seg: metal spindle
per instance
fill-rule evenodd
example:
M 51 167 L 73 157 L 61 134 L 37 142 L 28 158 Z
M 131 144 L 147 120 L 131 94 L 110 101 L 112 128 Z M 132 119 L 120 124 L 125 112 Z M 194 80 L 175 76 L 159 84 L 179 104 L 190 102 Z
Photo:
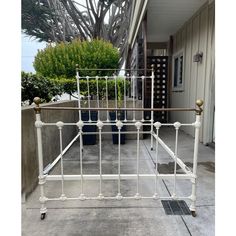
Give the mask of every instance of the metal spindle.
M 177 166 L 178 150 L 178 135 L 179 127 L 182 125 L 178 122 L 175 122 L 174 125 L 176 131 L 175 144 L 175 157 L 174 162 L 175 160 L 174 167 L 174 187 L 172 197 L 175 197 L 176 195 L 176 176 Z
M 81 104 L 80 97 L 81 99 L 80 92 L 80 79 L 78 65 L 76 65 L 76 74 L 77 86 L 78 100 L 78 108 L 81 108 Z M 79 120 L 81 120 L 81 110 L 79 110 Z
M 151 82 L 151 110 L 152 108 L 153 109 L 154 105 L 154 65 L 152 65 L 152 69 Z M 153 115 L 153 113 L 154 115 L 153 110 L 151 112 L 151 150 L 153 150 L 153 126 L 154 119 Z
M 59 130 L 59 134 L 60 148 L 60 154 L 61 158 L 60 156 L 61 164 L 61 199 L 63 200 L 65 199 L 64 188 L 64 174 L 63 159 L 63 155 L 62 151 L 63 153 L 62 137 L 62 128 L 64 125 L 64 123 L 60 121 L 58 122 L 56 123 L 58 124 L 56 124 Z
M 126 108 L 126 76 L 124 76 L 124 108 Z M 124 122 L 127 122 L 127 116 L 126 118 L 127 113 L 126 115 L 127 112 L 125 110 L 124 117 Z
M 153 198 L 156 199 L 158 198 L 157 190 L 158 178 L 158 154 L 159 148 L 158 144 L 159 144 L 158 140 L 159 136 L 159 128 L 161 127 L 161 123 L 159 122 L 155 122 L 154 125 L 156 128 L 156 157 L 155 164 L 156 162 L 155 167 L 155 172 L 156 176 L 155 181 L 155 192 Z
M 91 122 L 91 116 L 90 103 L 90 94 L 89 81 L 89 76 L 86 76 L 87 82 L 88 96 L 88 101 L 89 115 L 89 122 Z
M 98 80 L 98 76 L 96 76 L 97 92 L 97 106 L 99 109 L 99 89 Z M 98 111 L 98 120 L 100 120 L 100 111 Z
M 142 76 L 142 108 L 144 108 L 144 76 Z M 142 117 L 141 121 L 144 122 L 144 111 L 142 111 Z
M 121 193 L 120 182 L 121 179 L 120 174 L 121 158 L 121 142 L 120 144 L 121 138 L 121 129 L 123 125 L 123 123 L 119 120 L 116 124 L 116 125 L 118 129 L 118 191 L 117 198 L 118 200 L 122 199 Z
M 135 108 L 135 77 L 133 74 L 132 78 L 133 84 L 133 108 Z M 133 121 L 136 121 L 135 116 L 135 111 L 133 111 Z
M 136 122 L 135 125 L 137 128 L 137 158 L 136 162 L 137 174 L 137 178 L 136 193 L 135 197 L 136 199 L 140 199 L 141 195 L 140 197 L 139 190 L 139 166 L 140 150 L 140 129 L 142 125 L 142 123 L 140 122 Z
M 108 96 L 108 78 L 109 77 L 105 76 L 106 84 L 106 104 L 108 110 L 109 105 Z M 107 110 L 107 122 L 109 122 L 109 111 Z
M 80 200 L 85 200 L 85 196 L 83 192 L 84 191 L 83 188 L 83 166 L 82 162 L 83 158 L 83 145 L 82 132 L 82 128 L 84 125 L 83 121 L 82 120 L 78 120 L 80 121 L 75 124 L 78 126 L 80 134 L 80 148 L 79 146 L 80 150 L 79 154 L 80 156 L 80 168 L 81 184 L 81 189 Z
M 117 77 L 118 76 L 114 75 L 115 85 L 115 104 L 116 110 L 118 106 L 117 103 Z M 115 121 L 117 122 L 118 119 L 117 114 L 117 109 L 116 112 L 116 117 Z
M 99 197 L 98 195 L 99 199 L 105 198 L 104 197 L 102 193 L 102 144 L 101 135 L 103 124 L 104 126 L 103 122 L 99 121 L 97 122 L 97 126 L 99 130 L 99 177 L 100 175 L 99 180 Z

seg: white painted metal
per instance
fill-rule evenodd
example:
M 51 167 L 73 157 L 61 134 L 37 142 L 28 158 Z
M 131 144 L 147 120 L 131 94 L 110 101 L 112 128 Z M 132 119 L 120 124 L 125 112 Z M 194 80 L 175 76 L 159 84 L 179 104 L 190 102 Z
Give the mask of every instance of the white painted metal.
M 118 129 L 118 192 L 116 198 L 117 196 L 117 199 L 121 200 L 122 198 L 120 186 L 120 180 L 121 180 L 120 176 L 121 172 L 120 173 L 121 159 L 121 145 L 120 141 L 121 137 L 121 128 L 123 127 L 123 123 L 121 121 L 117 121 L 116 125 Z
M 128 107 L 127 106 L 126 101 L 126 82 L 127 78 L 128 77 L 124 76 L 124 108 Z M 124 115 L 124 122 L 127 122 L 127 113 L 125 110 Z
M 77 125 L 79 129 L 80 133 L 80 154 L 79 152 L 80 160 L 80 168 L 81 184 L 81 191 L 80 198 L 83 199 L 84 199 L 83 186 L 83 166 L 82 162 L 83 158 L 83 147 L 82 132 L 82 128 L 84 125 L 83 121 L 81 119 L 78 123 L 77 121 Z
M 106 106 L 108 110 L 109 105 L 108 98 L 108 77 L 107 76 L 105 77 L 106 83 Z M 107 120 L 105 121 L 109 122 L 109 111 L 107 110 Z
M 78 101 L 78 108 L 81 108 L 81 104 L 80 89 L 80 79 L 79 72 L 80 71 L 76 70 L 76 75 L 77 87 Z M 79 120 L 81 120 L 81 112 L 79 109 Z
M 89 115 L 89 122 L 91 122 L 91 115 L 90 106 L 91 108 L 90 101 L 90 97 L 91 99 L 90 95 L 90 91 L 89 80 L 89 76 L 87 76 L 86 79 L 87 79 L 87 83 L 88 97 L 88 101 Z
M 178 122 L 176 122 L 175 121 L 174 126 L 176 130 L 175 144 L 175 148 L 174 157 L 175 155 L 174 162 L 174 188 L 172 196 L 175 197 L 176 195 L 176 174 L 177 164 L 178 148 L 178 135 L 179 127 L 182 125 Z
M 154 105 L 154 71 L 152 68 L 151 81 L 151 109 L 153 109 Z M 154 114 L 152 110 L 151 113 L 151 133 L 152 135 L 153 131 L 153 125 L 154 119 L 153 114 Z M 153 136 L 151 135 L 151 150 L 153 149 Z
M 139 167 L 140 151 L 140 128 L 142 127 L 142 123 L 140 122 L 136 122 L 135 125 L 137 129 L 137 164 L 136 162 L 137 166 L 137 179 L 136 192 L 136 196 L 135 194 L 136 199 L 139 199 L 140 198 L 139 189 Z
M 139 177 L 143 179 L 143 178 L 148 179 L 155 179 L 157 175 L 159 179 L 173 179 L 175 175 L 171 174 L 139 174 Z M 137 174 L 120 174 L 120 180 L 137 180 Z M 102 174 L 102 179 L 105 180 L 117 180 L 119 179 L 119 175 L 117 174 Z M 82 176 L 80 175 L 64 175 L 64 180 L 67 181 L 77 180 L 81 180 Z M 192 179 L 196 177 L 194 176 L 191 171 L 189 174 L 177 174 L 176 177 L 178 179 Z M 57 181 L 61 180 L 61 175 L 46 175 L 46 180 L 49 181 Z M 100 180 L 100 175 L 94 175 L 96 174 L 89 175 L 85 175 L 84 173 L 83 178 L 85 180 Z
M 137 107 L 135 105 L 135 95 L 136 97 L 135 88 L 135 75 L 134 75 L 130 78 L 132 78 L 133 92 L 132 97 L 133 95 L 133 107 Z M 133 111 L 133 122 L 135 122 L 136 121 L 135 116 L 135 111 Z
M 155 183 L 155 192 L 153 197 L 156 198 L 158 197 L 157 189 L 158 177 L 158 149 L 159 151 L 158 147 L 159 149 L 158 143 L 159 145 L 158 141 L 159 133 L 159 128 L 161 127 L 161 123 L 159 122 L 155 122 L 154 125 L 156 128 L 156 153 L 155 168 L 156 173 L 154 174 L 156 174 Z
M 35 124 L 37 131 L 37 140 L 38 158 L 39 178 L 40 192 L 40 196 L 39 200 L 41 204 L 40 213 L 43 214 L 47 212 L 47 209 L 45 205 L 46 200 L 45 199 L 44 190 L 44 186 L 46 179 L 45 181 L 45 176 L 43 173 L 43 156 L 42 139 L 42 135 L 41 131 L 42 125 L 40 114 L 36 114 L 36 120 Z
M 191 170 L 184 164 L 182 160 L 177 157 L 175 157 L 175 154 L 174 153 L 158 136 L 158 139 L 155 133 L 153 136 L 153 137 L 157 138 L 159 143 L 160 143 L 160 144 L 164 149 L 173 159 L 174 160 L 176 159 L 177 163 L 186 174 L 191 173 Z
M 43 174 L 48 174 L 53 167 L 57 164 L 61 157 L 61 154 L 59 154 L 57 158 L 51 163 L 43 170 Z M 74 138 L 65 148 L 62 152 L 62 155 L 64 155 L 69 149 L 78 138 L 80 135 L 80 133 L 78 133 Z M 75 125 L 74 123 L 73 125 Z
M 100 121 L 98 121 L 97 124 L 97 126 L 99 130 L 99 176 L 100 174 L 99 183 L 99 199 L 102 199 L 103 198 L 102 189 L 102 140 L 101 133 L 103 125 L 104 124 Z
M 115 85 L 115 108 L 117 109 L 118 108 L 117 99 L 118 101 L 117 96 L 117 77 L 118 76 L 114 75 Z M 116 111 L 116 117 L 115 121 L 116 123 L 118 119 L 117 118 L 117 110 Z
M 142 76 L 142 108 L 144 108 L 144 78 L 146 77 Z M 144 122 L 144 111 L 142 111 L 142 117 L 141 121 Z
M 60 156 L 61 164 L 61 198 L 65 198 L 64 187 L 64 175 L 63 160 L 63 153 L 62 155 L 63 151 L 62 138 L 62 129 L 64 124 L 62 123 L 64 122 L 59 122 L 61 121 L 57 122 L 57 124 L 59 131 L 60 148 L 60 154 L 61 158 Z
M 199 137 L 199 133 L 201 125 L 201 116 L 199 115 L 196 116 L 195 129 L 195 134 L 194 147 L 193 164 L 193 173 L 196 178 L 191 180 L 192 184 L 192 193 L 191 198 L 192 202 L 190 206 L 190 210 L 192 211 L 196 211 L 196 188 L 197 170 L 198 153 Z
M 97 107 L 99 108 L 100 107 L 99 104 L 99 87 L 98 80 L 98 76 L 96 76 L 96 80 L 97 92 L 97 97 L 96 95 L 97 101 Z M 98 121 L 100 121 L 100 111 L 98 111 Z
M 133 92 L 133 108 L 130 109 L 133 115 L 133 120 L 118 120 L 118 116 L 116 114 L 116 125 L 119 131 L 115 132 L 102 130 L 103 126 L 115 124 L 108 120 L 108 112 L 107 115 L 107 120 L 103 122 L 98 115 L 98 121 L 93 121 L 83 122 L 80 115 L 78 123 L 65 123 L 61 121 L 54 123 L 45 123 L 41 121 L 40 114 L 36 114 L 36 120 L 35 125 L 37 129 L 38 150 L 39 168 L 39 174 L 41 213 L 46 213 L 47 210 L 45 204 L 46 201 L 57 200 L 93 200 L 114 199 L 118 200 L 127 199 L 187 199 L 191 200 L 191 205 L 190 210 L 195 211 L 196 209 L 196 189 L 198 146 L 200 124 L 200 115 L 197 115 L 194 123 L 186 123 L 182 124 L 179 122 L 164 124 L 157 122 L 154 123 L 154 112 L 151 110 L 151 119 L 144 122 L 143 114 L 141 120 L 136 120 L 135 114 L 132 109 L 136 107 L 135 98 L 135 77 L 131 76 Z M 57 126 L 59 130 L 60 154 L 48 168 L 47 167 L 47 174 L 60 159 L 61 161 L 61 175 L 44 175 L 43 168 L 42 141 L 41 131 L 42 127 L 46 128 L 48 126 Z M 136 127 L 136 130 L 132 131 L 122 131 L 122 133 L 137 133 L 137 139 L 136 173 L 132 174 L 121 174 L 121 145 L 120 141 L 121 135 L 121 129 L 124 125 Z M 102 174 L 102 134 L 108 134 L 114 133 L 118 134 L 118 174 Z M 99 146 L 99 174 L 93 175 L 83 173 L 83 146 L 82 135 L 91 134 L 98 134 Z M 193 157 L 193 171 L 190 170 L 178 156 L 178 136 L 179 128 L 183 126 L 191 126 L 195 128 L 194 154 Z M 153 174 L 140 174 L 140 134 L 144 133 L 149 133 L 151 136 L 151 148 L 153 148 L 153 138 L 155 138 L 155 158 L 156 166 Z M 64 175 L 63 158 L 64 154 L 79 137 L 80 142 L 79 151 L 80 173 L 77 175 Z M 159 145 L 161 145 L 164 149 L 173 159 L 175 163 L 173 174 L 160 174 L 158 171 L 158 165 Z M 169 148 L 159 136 L 159 131 L 162 126 L 168 126 L 174 126 L 176 130 L 176 135 L 175 148 L 174 152 Z M 78 127 L 79 131 L 75 138 L 71 141 L 67 147 L 62 151 L 62 128 L 67 125 L 73 125 Z M 61 196 L 56 198 L 46 198 L 44 192 L 44 185 L 46 181 L 61 181 Z M 169 179 L 174 181 L 174 190 L 172 196 L 167 198 L 159 195 L 157 186 L 159 179 Z M 184 179 L 192 181 L 192 192 L 190 196 L 178 196 L 176 193 L 176 179 Z M 64 181 L 70 181 L 75 180 L 80 181 L 81 191 L 79 197 L 69 197 L 69 192 L 67 197 L 64 192 Z M 155 180 L 155 184 L 152 196 L 146 197 L 142 197 L 140 191 L 140 179 L 142 178 Z M 118 180 L 117 192 L 116 196 L 104 196 L 102 189 L 102 180 Z M 132 196 L 127 197 L 122 195 L 121 186 L 121 180 L 128 180 L 131 179 L 136 180 L 136 193 Z M 93 197 L 87 197 L 84 192 L 84 188 L 85 180 L 95 180 L 99 181 L 99 192 L 97 196 Z M 96 124 L 98 128 L 98 132 L 81 132 L 84 126 L 94 125 Z M 151 109 L 154 105 L 153 101 L 154 99 L 154 71 L 152 71 L 151 81 Z M 118 98 L 117 89 L 117 76 L 114 75 L 113 78 L 115 82 L 115 107 L 117 108 L 117 102 Z M 98 77 L 96 77 L 97 85 L 97 107 L 100 108 L 99 99 L 99 94 Z M 108 77 L 106 77 L 106 108 L 108 108 L 108 88 L 107 83 Z M 176 171 L 177 163 L 184 172 L 184 174 L 177 174 Z M 151 126 L 150 131 L 142 131 L 141 128 L 145 125 Z M 92 77 L 86 77 L 88 89 L 88 97 L 90 97 L 89 90 L 89 80 Z M 75 74 L 78 80 L 78 100 L 80 100 L 79 88 L 79 75 Z M 125 82 L 128 79 L 127 75 L 124 79 L 124 91 L 126 91 Z M 126 109 L 126 104 L 125 93 L 124 96 L 124 106 Z M 155 126 L 156 133 L 152 130 Z M 80 109 L 80 101 L 77 103 Z M 144 79 L 146 77 L 142 77 L 142 84 Z M 87 108 L 91 108 L 89 104 Z

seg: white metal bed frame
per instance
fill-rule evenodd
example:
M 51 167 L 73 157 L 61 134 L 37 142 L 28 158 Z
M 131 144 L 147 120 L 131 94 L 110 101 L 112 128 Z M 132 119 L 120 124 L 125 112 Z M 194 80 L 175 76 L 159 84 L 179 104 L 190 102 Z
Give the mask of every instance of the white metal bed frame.
M 45 218 L 47 210 L 46 205 L 46 201 L 86 200 L 93 200 L 114 199 L 118 200 L 127 199 L 135 199 L 137 200 L 147 198 L 156 200 L 159 199 L 171 199 L 175 200 L 186 199 L 192 200 L 189 208 L 193 216 L 196 216 L 196 191 L 197 169 L 198 154 L 199 134 L 199 129 L 201 125 L 201 117 L 203 101 L 198 99 L 196 103 L 197 108 L 154 108 L 154 71 L 152 67 L 151 76 L 141 76 L 142 82 L 142 108 L 136 107 L 135 96 L 135 81 L 138 77 L 133 75 L 124 76 L 124 108 L 119 108 L 117 102 L 117 75 L 111 76 L 80 77 L 78 68 L 76 74 L 78 94 L 78 107 L 44 107 L 40 106 L 40 98 L 37 97 L 34 99 L 36 116 L 35 126 L 37 131 L 37 146 L 38 154 L 39 174 L 40 196 L 39 200 L 41 205 L 40 211 L 41 215 L 41 220 Z M 99 131 L 94 133 L 98 134 L 99 150 L 99 174 L 87 175 L 83 174 L 83 146 L 82 135 L 87 135 L 82 130 L 83 126 L 90 125 L 94 125 L 90 118 L 88 122 L 81 121 L 81 111 L 89 111 L 89 113 L 94 110 L 98 111 L 98 119 L 96 123 Z M 102 139 L 101 137 L 103 133 L 115 133 L 113 132 L 102 132 L 104 126 L 113 124 L 109 118 L 109 110 L 116 110 L 116 125 L 118 129 L 118 144 L 118 174 L 102 174 Z M 137 139 L 136 173 L 132 174 L 121 174 L 121 149 L 120 138 L 122 133 L 137 133 Z M 57 126 L 59 131 L 60 149 L 60 155 L 48 166 L 44 170 L 43 159 L 42 134 L 42 128 L 48 126 Z M 178 156 L 178 134 L 181 126 L 193 126 L 195 130 L 193 161 L 193 169 L 188 168 Z M 151 150 L 153 150 L 154 139 L 155 141 L 155 174 L 139 174 L 140 144 L 140 134 L 149 133 L 151 136 Z M 194 122 L 189 124 L 181 124 L 180 122 L 170 123 L 166 123 L 154 122 L 153 117 L 155 111 L 191 111 L 196 113 L 196 118 Z M 77 139 L 79 139 L 80 146 L 79 150 L 80 154 L 80 175 L 65 175 L 63 165 L 63 156 Z M 76 123 L 65 123 L 61 121 L 54 123 L 46 123 L 42 121 L 40 116 L 41 110 L 78 110 L 79 114 L 79 121 Z M 174 174 L 160 174 L 157 167 L 158 159 L 158 153 L 159 145 L 161 145 L 174 161 Z M 175 127 L 176 135 L 174 152 L 169 148 L 159 136 L 159 131 L 162 126 L 171 126 Z M 173 179 L 174 188 L 171 197 L 166 197 L 159 196 L 157 189 L 158 179 Z M 140 178 L 155 179 L 155 190 L 152 196 L 145 197 L 140 195 L 139 188 Z M 49 198 L 45 196 L 44 187 L 46 181 L 56 181 L 61 181 L 61 195 L 56 198 Z M 63 151 L 62 145 L 62 134 L 63 126 L 78 126 L 78 133 L 72 141 L 67 146 Z M 176 195 L 176 179 L 187 179 L 191 181 L 192 185 L 192 191 L 190 196 L 183 196 L 181 197 Z M 80 181 L 81 194 L 77 197 L 70 197 L 65 195 L 64 188 L 64 181 L 70 181 L 75 180 Z M 130 179 L 136 179 L 136 194 L 133 196 L 123 196 L 121 192 L 120 181 Z M 104 196 L 102 190 L 102 180 L 118 180 L 117 195 L 112 197 Z M 84 180 L 99 180 L 99 192 L 97 196 L 89 197 L 84 194 Z M 90 102 L 89 79 L 95 78 L 97 82 L 97 108 L 90 107 Z M 102 78 L 106 80 L 106 107 L 99 107 L 99 101 L 98 80 Z M 107 82 L 109 78 L 115 80 L 115 108 L 108 108 L 108 89 Z M 151 78 L 151 108 L 144 108 L 144 79 Z M 81 107 L 80 84 L 80 79 L 87 79 L 88 97 L 87 99 L 88 103 L 88 108 Z M 133 90 L 133 108 L 127 108 L 126 104 L 126 90 L 125 83 L 126 79 L 131 79 Z M 48 173 L 59 161 L 61 161 L 61 174 L 56 176 Z M 120 131 L 123 125 L 136 127 L 136 131 Z M 151 119 L 144 122 L 144 111 L 151 111 Z M 121 111 L 126 111 L 124 120 L 120 120 L 117 114 Z M 135 115 L 136 111 L 142 111 L 142 119 L 137 121 Z M 107 115 L 106 120 L 101 120 L 99 112 L 106 111 Z M 185 174 L 176 174 L 177 163 Z M 127 120 L 126 112 L 132 112 L 133 120 Z M 150 131 L 141 131 L 143 125 L 150 125 Z

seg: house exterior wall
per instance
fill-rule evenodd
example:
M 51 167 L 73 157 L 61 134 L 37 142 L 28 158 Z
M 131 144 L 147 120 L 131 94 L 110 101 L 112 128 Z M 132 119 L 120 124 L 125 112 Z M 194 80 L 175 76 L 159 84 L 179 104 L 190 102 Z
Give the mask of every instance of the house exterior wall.
M 195 103 L 197 99 L 204 99 L 204 106 L 203 119 L 200 136 L 200 141 L 205 144 L 212 141 L 213 126 L 214 100 L 214 55 L 215 51 L 214 44 L 215 39 L 214 38 L 214 1 L 203 5 L 180 29 L 173 37 L 173 55 L 178 52 L 182 51 L 184 56 L 183 82 L 184 86 L 183 91 L 171 91 L 171 107 L 195 107 Z M 176 112 L 171 114 L 171 122 L 178 121 L 184 123 L 190 123 L 194 121 L 195 117 L 195 113 L 184 113 Z M 202 62 L 193 62 L 193 56 L 198 52 L 203 52 Z M 186 127 L 182 129 L 187 133 L 193 136 L 194 134 L 194 129 L 190 127 Z

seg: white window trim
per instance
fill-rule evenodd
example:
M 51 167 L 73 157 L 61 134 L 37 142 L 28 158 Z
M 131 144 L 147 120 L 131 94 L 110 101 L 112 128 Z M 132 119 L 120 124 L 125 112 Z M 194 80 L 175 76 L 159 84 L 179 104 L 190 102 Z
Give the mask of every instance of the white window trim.
M 184 59 L 185 61 L 184 53 L 183 49 L 179 51 L 174 54 L 173 53 L 172 62 L 172 91 L 175 92 L 175 91 L 177 92 L 184 91 Z M 178 81 L 178 83 L 176 87 L 174 85 L 174 75 L 175 71 L 174 68 L 175 64 L 175 60 L 177 57 L 180 58 L 180 56 L 183 56 L 183 60 L 182 73 L 182 84 L 180 85 Z M 179 72 L 180 63 L 178 63 L 178 70 Z M 178 80 L 179 81 L 179 77 Z

